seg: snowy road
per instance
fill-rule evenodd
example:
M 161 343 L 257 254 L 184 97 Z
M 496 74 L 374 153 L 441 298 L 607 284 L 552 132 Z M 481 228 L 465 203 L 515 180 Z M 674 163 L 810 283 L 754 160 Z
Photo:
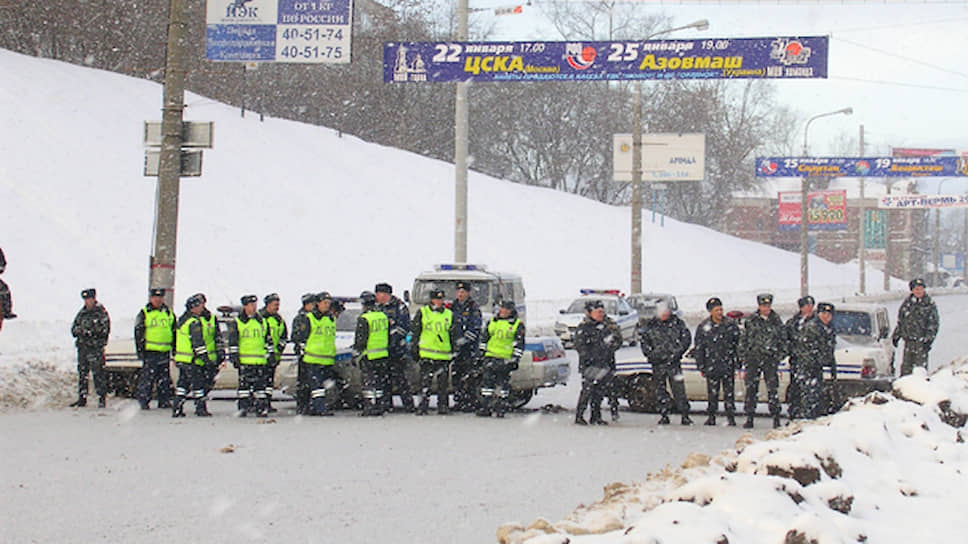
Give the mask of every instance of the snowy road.
M 729 427 L 657 427 L 655 415 L 624 412 L 620 423 L 602 429 L 572 426 L 572 413 L 549 414 L 533 410 L 550 403 L 573 407 L 579 385 L 574 377 L 568 387 L 542 391 L 531 403 L 532 413 L 514 413 L 504 421 L 463 414 L 419 418 L 402 414 L 367 420 L 348 413 L 323 420 L 291 416 L 292 403 L 278 403 L 283 412 L 270 424 L 230 417 L 232 403 L 212 402 L 216 418 L 172 420 L 166 410 L 139 411 L 131 402 L 111 399 L 108 410 L 85 409 L 1 414 L 0 419 L 0 520 L 5 542 L 154 542 L 164 540 L 224 542 L 278 540 L 358 542 L 490 543 L 499 524 L 514 520 L 528 522 L 540 516 L 557 521 L 581 502 L 601 498 L 603 485 L 616 481 L 636 481 L 694 451 L 713 453 L 732 446 L 743 430 Z M 967 295 L 937 297 L 943 329 L 931 357 L 932 367 L 968 352 L 962 332 L 968 324 Z M 763 437 L 767 425 L 760 425 L 755 436 Z M 900 303 L 888 303 L 893 316 Z M 220 452 L 231 444 L 235 452 Z

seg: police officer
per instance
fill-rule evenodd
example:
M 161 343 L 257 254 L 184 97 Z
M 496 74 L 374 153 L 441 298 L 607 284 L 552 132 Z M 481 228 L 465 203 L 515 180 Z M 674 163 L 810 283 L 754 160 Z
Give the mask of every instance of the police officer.
M 205 368 L 210 362 L 208 350 L 204 336 L 204 328 L 200 319 L 204 304 L 202 297 L 196 294 L 187 299 L 185 305 L 186 310 L 179 318 L 176 325 L 175 352 L 174 358 L 179 371 L 172 411 L 172 418 L 185 417 L 183 406 L 187 397 L 195 400 L 195 416 L 207 417 L 211 416 L 206 407 L 206 379 Z
M 437 387 L 437 414 L 449 414 L 449 382 L 450 364 L 458 335 L 452 312 L 444 306 L 444 290 L 436 289 L 430 292 L 430 304 L 422 307 L 412 321 L 412 353 L 419 362 L 421 378 L 420 401 L 416 415 L 427 415 L 430 393 L 435 379 Z
M 264 307 L 258 312 L 268 327 L 273 340 L 271 357 L 269 359 L 268 368 L 267 400 L 270 413 L 277 410 L 271 406 L 272 397 L 274 390 L 274 379 L 276 370 L 281 360 L 282 354 L 288 341 L 288 331 L 285 321 L 279 313 L 280 297 L 276 292 L 264 296 Z
M 214 389 L 214 385 L 220 366 L 224 360 L 224 348 L 222 336 L 218 326 L 217 317 L 206 308 L 207 298 L 203 293 L 197 293 L 192 297 L 197 297 L 202 303 L 198 318 L 202 327 L 202 333 L 208 356 L 208 360 L 204 364 L 202 371 L 205 395 Z
M 707 383 L 707 397 L 708 401 L 706 425 L 715 425 L 719 399 L 719 392 L 721 388 L 728 425 L 735 427 L 734 378 L 737 362 L 737 347 L 741 331 L 736 321 L 728 317 L 724 316 L 722 302 L 718 297 L 712 297 L 706 301 L 706 308 L 710 315 L 696 327 L 694 357 L 699 370 L 705 376 Z
M 898 313 L 897 325 L 892 335 L 892 343 L 896 348 L 902 338 L 905 342 L 901 372 L 901 376 L 910 374 L 915 366 L 927 369 L 928 363 L 928 355 L 939 329 L 939 317 L 937 308 L 931 297 L 925 293 L 925 283 L 923 279 L 917 278 L 908 282 L 911 293 L 904 301 L 900 307 Z
M 793 345 L 795 344 L 800 333 L 809 321 L 816 318 L 814 311 L 815 305 L 815 300 L 810 294 L 798 299 L 799 312 L 790 318 L 785 325 L 787 330 L 788 342 L 791 347 L 790 350 L 789 365 L 790 383 L 787 389 L 786 397 L 789 417 L 793 419 L 800 417 L 799 411 L 801 406 L 799 382 L 793 379 L 797 372 L 797 368 L 800 363 L 797 350 L 793 349 Z
M 302 413 L 313 416 L 333 416 L 327 397 L 328 385 L 335 380 L 334 368 L 336 352 L 336 314 L 332 311 L 333 303 L 326 292 L 325 302 L 322 306 L 325 310 L 320 309 L 319 303 L 300 318 L 309 324 L 305 342 L 296 351 L 301 354 L 301 364 L 305 365 L 304 376 L 308 384 L 309 402 Z M 310 298 L 317 299 L 321 297 L 314 295 Z M 294 326 L 294 341 L 296 338 L 296 331 Z
M 659 424 L 670 424 L 669 415 L 671 408 L 671 402 L 666 386 L 667 381 L 681 416 L 681 425 L 691 425 L 692 421 L 689 415 L 689 405 L 685 390 L 681 367 L 681 359 L 691 344 L 692 338 L 690 331 L 679 317 L 674 315 L 666 303 L 660 302 L 656 309 L 656 316 L 645 322 L 640 333 L 640 340 L 642 352 L 651 364 L 653 373 L 653 382 L 655 387 L 661 414 Z
M 575 423 L 581 425 L 591 424 L 608 425 L 601 417 L 601 402 L 612 373 L 611 362 L 615 351 L 621 346 L 622 338 L 620 332 L 612 329 L 605 322 L 604 304 L 601 300 L 587 301 L 585 307 L 586 315 L 576 329 L 574 337 L 574 344 L 579 356 L 579 370 L 582 376 L 582 386 L 576 410 Z M 589 421 L 584 420 L 584 411 L 591 403 L 591 416 Z
M 769 412 L 773 417 L 773 428 L 780 427 L 780 404 L 778 394 L 778 366 L 780 361 L 787 353 L 787 332 L 781 319 L 772 309 L 773 294 L 759 294 L 757 298 L 758 310 L 746 319 L 738 348 L 738 353 L 746 368 L 745 375 L 746 396 L 745 407 L 747 418 L 744 428 L 753 428 L 756 408 L 760 376 L 762 375 L 767 388 Z
M 11 319 L 18 316 L 12 311 L 12 297 L 8 285 L 0 278 L 0 330 L 2 330 L 4 319 Z M 0 250 L 0 274 L 4 273 L 7 263 L 1 247 Z
M 141 409 L 148 410 L 153 390 L 157 396 L 158 408 L 171 408 L 171 383 L 169 365 L 170 354 L 174 347 L 175 316 L 164 302 L 166 290 L 162 288 L 152 288 L 149 293 L 149 303 L 137 314 L 134 329 L 134 334 L 137 353 L 142 363 L 142 370 L 140 375 L 138 396 Z
M 836 381 L 836 366 L 835 353 L 836 335 L 831 325 L 835 309 L 833 304 L 822 302 L 816 306 L 818 311 L 816 318 L 808 320 L 802 329 L 798 332 L 791 350 L 791 358 L 795 355 L 798 361 L 796 371 L 792 380 L 798 384 L 800 395 L 799 417 L 814 419 L 824 414 L 822 403 L 824 382 L 823 366 L 831 368 L 831 378 Z
M 267 373 L 268 361 L 272 348 L 272 338 L 269 329 L 257 311 L 257 295 L 246 295 L 241 298 L 242 309 L 237 317 L 229 323 L 228 334 L 228 343 L 229 357 L 235 367 L 239 369 L 238 392 L 238 407 L 240 417 L 245 417 L 252 408 L 260 418 L 268 415 L 267 389 L 268 384 Z
M 363 375 L 363 397 L 364 407 L 361 416 L 378 416 L 384 414 L 384 386 L 387 382 L 389 350 L 389 321 L 386 314 L 376 309 L 376 296 L 373 292 L 365 291 L 359 296 L 364 310 L 358 319 L 355 331 L 354 351 Z
M 457 281 L 456 286 L 456 298 L 451 305 L 458 334 L 456 350 L 453 368 L 455 409 L 465 412 L 475 411 L 477 403 L 481 372 L 474 366 L 477 359 L 478 341 L 481 333 L 482 321 L 482 315 L 479 305 L 471 296 L 472 284 L 466 281 Z
M 106 396 L 108 391 L 107 376 L 104 370 L 104 348 L 107 343 L 110 330 L 110 319 L 106 310 L 96 299 L 96 290 L 92 288 L 81 291 L 81 295 L 84 305 L 74 319 L 71 331 L 75 339 L 78 357 L 78 399 L 69 406 L 74 407 L 81 407 L 86 406 L 86 399 L 89 386 L 88 373 L 93 374 L 96 393 L 98 394 L 98 408 L 104 408 L 106 404 Z
M 411 414 L 414 410 L 413 397 L 407 371 L 412 361 L 407 337 L 410 333 L 411 323 L 409 309 L 404 302 L 392 294 L 392 286 L 387 283 L 378 283 L 375 287 L 375 294 L 378 311 L 382 312 L 387 316 L 389 329 L 388 363 L 387 382 L 382 385 L 384 393 L 383 401 L 385 411 L 392 411 L 393 407 L 392 399 L 395 392 L 400 396 L 404 410 Z
M 515 302 L 511 300 L 503 300 L 498 310 L 498 315 L 491 319 L 482 335 L 479 348 L 483 374 L 480 389 L 480 405 L 477 411 L 477 416 L 488 417 L 493 411 L 498 418 L 503 418 L 508 406 L 508 399 L 510 388 L 510 373 L 516 369 L 525 347 L 525 326 L 518 318 Z
M 310 389 L 309 378 L 304 360 L 304 349 L 312 328 L 308 316 L 316 308 L 318 300 L 316 293 L 307 293 L 301 296 L 303 307 L 294 318 L 292 326 L 292 340 L 297 360 L 296 414 L 309 415 Z

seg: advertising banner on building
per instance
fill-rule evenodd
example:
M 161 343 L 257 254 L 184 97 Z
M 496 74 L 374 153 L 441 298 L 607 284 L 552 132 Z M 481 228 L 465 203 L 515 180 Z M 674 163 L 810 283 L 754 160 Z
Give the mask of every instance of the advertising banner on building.
M 913 195 L 891 195 L 883 196 L 879 198 L 878 208 L 885 209 L 930 209 L 953 208 L 964 208 L 968 207 L 968 195 L 925 195 L 921 194 Z
M 213 61 L 244 62 L 327 63 L 334 64 L 349 63 L 351 56 L 352 0 L 207 0 L 206 58 Z
M 847 202 L 845 190 L 809 191 L 807 210 L 808 230 L 847 230 L 846 206 Z M 799 231 L 801 220 L 801 192 L 779 192 L 778 222 L 780 231 Z
M 757 157 L 756 177 L 926 177 L 961 177 L 968 176 L 968 157 L 948 156 L 913 156 L 909 157 L 869 157 L 859 158 L 837 157 Z
M 384 82 L 517 81 L 642 80 L 698 79 L 806 79 L 827 77 L 828 37 L 769 37 L 690 40 L 527 42 L 391 42 L 384 45 Z

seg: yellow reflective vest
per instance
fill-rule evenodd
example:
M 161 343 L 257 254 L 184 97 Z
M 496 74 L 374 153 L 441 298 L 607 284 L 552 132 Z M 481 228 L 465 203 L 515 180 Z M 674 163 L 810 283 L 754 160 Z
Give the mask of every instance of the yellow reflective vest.
M 386 315 L 382 312 L 371 310 L 361 315 L 367 322 L 368 328 L 367 345 L 364 354 L 369 360 L 383 359 L 388 357 L 389 336 L 389 321 Z
M 510 359 L 512 355 L 515 341 L 515 336 L 520 323 L 519 319 L 510 320 L 496 318 L 491 320 L 488 326 L 488 340 L 486 347 L 485 356 L 503 359 Z
M 170 351 L 174 340 L 173 327 L 175 319 L 174 315 L 167 308 L 161 309 L 153 309 L 148 312 L 147 307 L 143 308 L 145 329 L 144 335 L 146 351 L 165 352 Z
M 453 322 L 453 315 L 450 309 L 445 309 L 440 312 L 433 311 L 429 306 L 425 306 L 420 309 L 421 317 L 421 334 L 418 342 L 420 359 L 450 360 L 452 351 L 450 337 L 450 329 Z
M 310 324 L 310 330 L 303 355 L 303 362 L 311 364 L 334 365 L 336 350 L 335 340 L 336 328 L 335 323 L 328 313 L 317 319 L 315 313 L 311 312 L 306 314 Z
M 267 364 L 266 357 L 267 353 L 266 344 L 266 328 L 265 323 L 254 317 L 243 322 L 237 317 L 236 322 L 238 329 L 238 334 L 239 362 L 244 365 L 263 365 Z

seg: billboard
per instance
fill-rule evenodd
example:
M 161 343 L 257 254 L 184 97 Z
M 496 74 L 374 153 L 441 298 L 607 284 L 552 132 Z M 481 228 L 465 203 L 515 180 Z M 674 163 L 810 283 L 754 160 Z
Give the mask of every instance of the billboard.
M 214 61 L 240 62 L 332 63 L 350 63 L 353 0 L 206 0 L 206 59 Z
M 704 179 L 705 167 L 705 133 L 680 134 L 670 133 L 642 134 L 642 181 L 647 182 L 663 183 L 681 181 L 700 181 Z M 619 181 L 631 181 L 633 164 L 632 157 L 632 148 L 633 138 L 631 134 L 614 134 L 613 139 L 613 152 L 614 180 Z
M 847 205 L 846 190 L 809 191 L 807 210 L 808 230 L 846 230 L 847 226 L 846 203 Z M 780 231 L 799 231 L 801 220 L 801 192 L 779 192 L 778 222 Z
M 384 82 L 529 81 L 719 79 L 806 79 L 827 77 L 828 37 L 767 37 L 688 40 L 526 42 L 391 42 L 384 45 Z
M 955 177 L 968 176 L 968 157 L 948 156 L 914 156 L 910 157 L 757 157 L 755 177 L 819 177 L 823 178 L 842 177 Z
M 890 195 L 879 197 L 878 208 L 885 209 L 930 209 L 953 208 L 963 208 L 968 207 L 968 195 L 963 194 L 959 195 L 927 195 L 919 194 L 909 195 Z

